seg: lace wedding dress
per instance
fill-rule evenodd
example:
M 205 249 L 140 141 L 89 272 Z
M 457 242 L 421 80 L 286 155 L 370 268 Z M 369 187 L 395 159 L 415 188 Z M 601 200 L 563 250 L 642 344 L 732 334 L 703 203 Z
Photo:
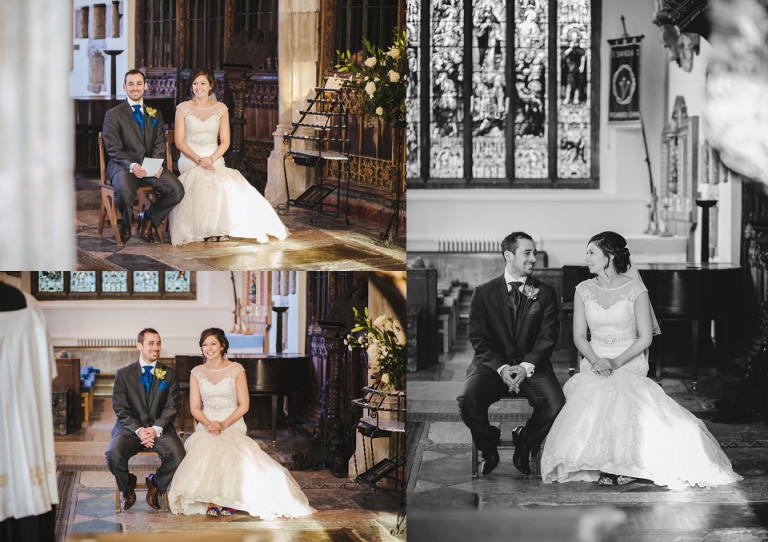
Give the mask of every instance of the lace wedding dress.
M 217 435 L 210 434 L 201 424 L 197 425 L 196 431 L 185 443 L 186 455 L 175 474 L 169 492 L 170 509 L 177 514 L 204 514 L 210 504 L 246 511 L 251 515 L 267 520 L 282 516 L 291 518 L 305 516 L 314 513 L 300 487 L 287 470 L 271 458 L 248 436 L 245 421 L 241 418 Z M 202 366 L 195 367 L 191 373 L 198 382 L 206 417 L 213 421 L 224 421 L 236 408 L 238 403 L 234 379 L 245 369 L 238 362 L 219 370 L 212 370 Z
M 592 372 L 588 361 L 582 358 L 579 372 L 564 385 L 566 403 L 556 419 L 546 439 L 541 461 L 542 478 L 545 483 L 575 481 L 598 481 L 600 471 L 650 480 L 657 484 L 676 490 L 691 486 L 714 487 L 743 479 L 733 471 L 730 461 L 704 423 L 664 393 L 660 386 L 647 377 L 648 361 L 644 352 L 612 372 L 611 377 L 602 377 Z M 626 350 L 638 337 L 634 309 L 636 298 L 647 290 L 641 281 L 635 280 L 613 289 L 600 288 L 593 279 L 579 283 L 576 289 L 584 304 L 587 322 L 591 333 L 590 345 L 598 357 L 614 358 Z
M 238 170 L 227 168 L 222 157 L 213 164 L 215 171 L 210 171 L 199 166 L 182 153 L 178 163 L 181 174 L 179 178 L 186 192 L 182 200 L 169 214 L 171 241 L 174 246 L 202 240 L 207 237 L 228 235 L 233 237 L 255 239 L 261 243 L 266 243 L 269 235 L 281 240 L 287 237 L 288 231 L 269 202 L 244 178 Z M 184 116 L 186 134 L 185 141 L 193 151 L 202 157 L 211 156 L 218 146 L 217 140 L 221 116 L 227 111 L 227 107 L 220 102 L 210 107 L 198 108 L 187 101 L 177 106 Z

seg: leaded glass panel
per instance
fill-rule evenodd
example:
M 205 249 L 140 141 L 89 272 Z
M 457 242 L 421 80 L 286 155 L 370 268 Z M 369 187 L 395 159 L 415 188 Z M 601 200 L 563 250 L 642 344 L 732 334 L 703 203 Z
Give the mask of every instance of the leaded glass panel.
M 506 178 L 506 127 L 509 102 L 506 85 L 507 26 L 506 13 L 506 0 L 473 0 L 472 71 L 472 89 L 471 104 L 473 148 L 473 178 Z
M 64 292 L 64 273 L 60 271 L 42 271 L 39 273 L 38 284 L 38 292 L 44 292 L 55 293 Z
M 420 153 L 420 117 L 421 113 L 420 100 L 420 50 L 421 0 L 407 0 L 406 25 L 406 55 L 409 69 L 406 100 L 407 106 L 406 118 L 407 122 L 406 141 L 407 151 L 406 178 L 420 178 L 421 174 Z
M 464 44 L 463 22 L 464 0 L 433 0 L 431 4 L 430 37 L 431 72 L 430 77 L 430 133 L 431 137 L 430 160 L 431 166 L 430 175 L 435 178 L 460 178 L 464 176 L 464 165 L 463 146 L 464 142 L 463 78 Z
M 549 0 L 515 0 L 514 66 L 516 99 L 515 116 L 515 178 L 547 178 L 549 174 L 548 163 L 548 110 L 547 77 L 549 73 L 548 59 L 549 49 Z
M 559 178 L 585 178 L 590 176 L 591 123 L 590 116 L 591 97 L 590 90 L 591 0 L 563 0 L 558 3 L 557 36 L 559 58 L 558 67 L 557 127 L 558 131 L 557 172 Z
M 154 293 L 159 291 L 159 271 L 133 271 L 134 292 L 141 293 Z
M 102 271 L 102 292 L 119 293 L 128 293 L 128 271 Z
M 96 271 L 73 271 L 70 275 L 70 291 L 80 293 L 89 293 L 96 292 Z
M 165 271 L 165 292 L 190 292 L 190 273 L 185 271 Z

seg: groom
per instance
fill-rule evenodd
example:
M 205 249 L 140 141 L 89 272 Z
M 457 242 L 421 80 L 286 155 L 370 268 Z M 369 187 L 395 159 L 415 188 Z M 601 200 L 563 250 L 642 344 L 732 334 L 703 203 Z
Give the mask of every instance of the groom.
M 502 397 L 523 395 L 535 411 L 524 427 L 517 427 L 513 432 L 515 447 L 513 462 L 516 468 L 525 474 L 530 474 L 529 455 L 539 449 L 558 413 L 566 401 L 550 361 L 560 328 L 555 290 L 531 276 L 536 259 L 535 243 L 527 233 L 515 232 L 503 239 L 501 246 L 506 265 L 504 275 L 479 286 L 474 291 L 469 314 L 468 335 L 476 353 L 468 369 L 462 396 L 458 398 L 462 419 L 469 428 L 483 459 L 482 474 L 488 475 L 499 463 L 498 447 L 501 435 L 500 428 L 489 425 L 488 408 Z
M 142 167 L 144 157 L 166 159 L 166 146 L 163 113 L 144 104 L 143 97 L 147 87 L 143 73 L 133 68 L 125 74 L 123 88 L 127 95 L 125 102 L 107 111 L 103 127 L 103 141 L 109 161 L 105 174 L 114 187 L 116 205 L 122 216 L 118 229 L 123 245 L 130 238 L 133 207 L 139 186 L 151 186 L 158 194 L 158 200 L 137 215 L 138 223 L 137 232 L 149 243 L 155 243 L 152 226 L 159 226 L 174 206 L 180 202 L 184 195 L 183 185 L 172 172 L 161 167 L 154 177 L 147 176 L 147 170 Z
M 128 471 L 128 460 L 142 450 L 149 449 L 157 452 L 161 460 L 161 465 L 157 472 L 146 476 L 147 492 L 146 500 L 151 507 L 160 509 L 158 495 L 165 492 L 178 466 L 186 453 L 173 424 L 180 405 L 180 391 L 175 371 L 158 362 L 161 349 L 161 338 L 155 329 L 147 328 L 139 333 L 136 346 L 140 353 L 139 361 L 118 370 L 115 377 L 112 401 L 117 420 L 112 431 L 112 439 L 106 452 L 107 464 L 123 494 L 123 508 L 128 510 L 136 500 L 135 490 L 137 477 Z

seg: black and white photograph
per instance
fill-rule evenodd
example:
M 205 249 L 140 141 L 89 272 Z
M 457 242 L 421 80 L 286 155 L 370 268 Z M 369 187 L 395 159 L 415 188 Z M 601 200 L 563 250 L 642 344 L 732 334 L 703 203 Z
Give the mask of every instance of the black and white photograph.
M 412 72 L 408 92 L 408 394 L 407 432 L 409 541 L 502 539 L 507 540 L 757 540 L 768 536 L 763 504 L 767 482 L 768 346 L 765 265 L 768 242 L 764 126 L 766 7 L 758 2 L 443 0 L 428 3 L 408 2 L 408 59 Z

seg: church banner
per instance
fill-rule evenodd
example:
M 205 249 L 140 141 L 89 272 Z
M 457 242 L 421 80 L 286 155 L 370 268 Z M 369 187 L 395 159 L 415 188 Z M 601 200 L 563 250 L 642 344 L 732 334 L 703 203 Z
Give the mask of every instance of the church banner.
M 610 69 L 609 110 L 608 119 L 609 123 L 640 123 L 640 103 L 639 99 L 640 81 L 640 42 L 644 36 L 626 37 L 608 41 L 611 48 L 610 61 Z

